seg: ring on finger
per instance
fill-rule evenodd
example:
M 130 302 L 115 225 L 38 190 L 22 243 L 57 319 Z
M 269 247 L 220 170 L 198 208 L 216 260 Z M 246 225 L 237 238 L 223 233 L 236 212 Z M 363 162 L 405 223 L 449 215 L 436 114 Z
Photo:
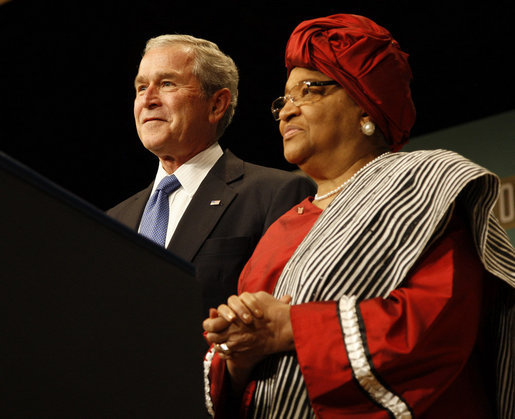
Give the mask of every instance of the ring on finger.
M 222 344 L 217 344 L 215 345 L 217 350 L 218 351 L 226 355 L 228 355 L 230 352 L 230 350 L 227 344 L 225 343 L 220 343 Z

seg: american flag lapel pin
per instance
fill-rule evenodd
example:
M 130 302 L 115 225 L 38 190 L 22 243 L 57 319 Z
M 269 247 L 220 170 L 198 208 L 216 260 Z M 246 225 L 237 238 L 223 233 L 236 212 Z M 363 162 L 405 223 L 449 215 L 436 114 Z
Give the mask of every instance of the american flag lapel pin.
M 221 205 L 221 200 L 213 200 L 210 202 L 210 206 L 217 206 Z

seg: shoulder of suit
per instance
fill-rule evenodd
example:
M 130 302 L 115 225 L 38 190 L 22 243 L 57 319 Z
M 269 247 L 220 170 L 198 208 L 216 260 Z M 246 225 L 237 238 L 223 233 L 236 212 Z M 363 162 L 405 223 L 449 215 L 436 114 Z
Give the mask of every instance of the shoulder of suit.
M 228 171 L 234 174 L 238 173 L 246 178 L 246 180 L 264 181 L 283 182 L 288 182 L 300 179 L 304 179 L 309 180 L 306 176 L 280 169 L 263 166 L 245 161 L 234 155 L 230 150 L 225 150 L 224 155 Z
M 124 200 L 106 211 L 107 214 L 112 215 L 116 214 L 120 210 L 122 210 L 133 203 L 143 198 L 145 199 L 145 203 L 150 194 L 153 184 L 152 182 L 150 185 Z

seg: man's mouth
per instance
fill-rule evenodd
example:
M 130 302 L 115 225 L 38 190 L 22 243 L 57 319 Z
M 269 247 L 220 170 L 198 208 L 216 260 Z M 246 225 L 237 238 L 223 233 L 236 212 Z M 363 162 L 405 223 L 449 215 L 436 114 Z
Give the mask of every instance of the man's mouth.
M 148 117 L 150 118 L 146 118 L 143 120 L 143 124 L 148 123 L 146 122 L 151 122 L 158 121 L 163 122 L 166 120 L 156 117 Z

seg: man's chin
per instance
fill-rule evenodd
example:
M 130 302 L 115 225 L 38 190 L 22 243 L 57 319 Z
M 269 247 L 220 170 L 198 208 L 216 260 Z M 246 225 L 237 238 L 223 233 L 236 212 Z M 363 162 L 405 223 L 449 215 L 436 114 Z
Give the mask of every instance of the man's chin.
M 164 152 L 167 147 L 168 143 L 168 139 L 167 138 L 152 136 L 147 136 L 140 140 L 144 147 L 148 150 L 154 154 L 158 155 Z

